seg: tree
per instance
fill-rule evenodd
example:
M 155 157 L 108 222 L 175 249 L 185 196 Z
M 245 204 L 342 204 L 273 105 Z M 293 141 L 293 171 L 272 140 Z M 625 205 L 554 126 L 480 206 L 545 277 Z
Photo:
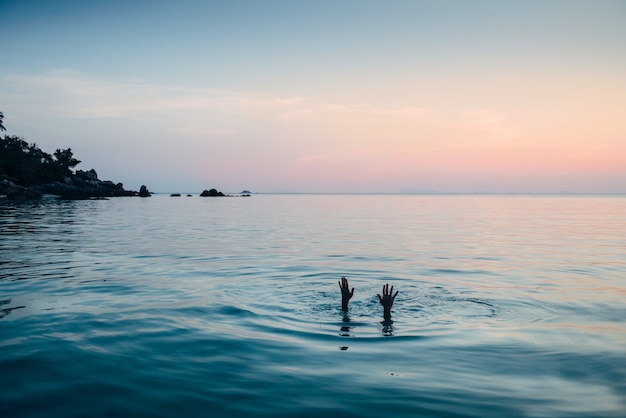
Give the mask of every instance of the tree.
M 40 150 L 36 144 L 29 145 L 26 141 L 17 136 L 13 136 L 5 135 L 0 141 L 0 175 L 5 175 L 15 179 L 21 184 L 26 186 L 37 183 L 46 178 L 46 169 L 50 166 L 53 161 L 52 156 Z
M 67 149 L 58 149 L 54 152 L 54 156 L 56 160 L 57 165 L 59 166 L 61 176 L 67 176 L 72 174 L 71 169 L 77 165 L 82 161 L 73 158 L 73 154 L 70 147 Z
M 2 112 L 0 112 L 0 131 L 6 131 L 6 129 L 3 125 L 2 121 L 3 121 L 4 116 Z

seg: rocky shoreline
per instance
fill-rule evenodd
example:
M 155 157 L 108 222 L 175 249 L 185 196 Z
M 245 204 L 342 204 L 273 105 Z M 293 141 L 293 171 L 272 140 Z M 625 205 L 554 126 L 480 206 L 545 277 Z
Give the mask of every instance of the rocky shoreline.
M 153 194 L 148 190 L 146 186 L 141 186 L 140 191 L 125 190 L 122 183 L 117 183 L 107 180 L 100 180 L 95 170 L 86 171 L 78 170 L 65 178 L 63 182 L 56 181 L 29 186 L 25 186 L 19 185 L 16 179 L 4 175 L 0 180 L 0 195 L 11 200 L 23 200 L 40 199 L 47 195 L 55 196 L 66 199 L 84 199 L 129 196 L 149 197 Z
M 0 199 L 17 200 L 37 200 L 47 197 L 74 200 L 99 199 L 114 197 L 150 197 L 153 193 L 143 184 L 139 191 L 126 190 L 122 183 L 117 183 L 107 180 L 100 180 L 95 170 L 85 171 L 79 170 L 65 178 L 64 182 L 55 181 L 26 187 L 18 184 L 16 179 L 4 175 L 0 175 Z M 205 197 L 233 197 L 213 188 L 202 192 L 198 196 Z M 250 197 L 252 193 L 246 190 L 237 196 Z M 181 193 L 172 193 L 172 197 L 180 197 Z

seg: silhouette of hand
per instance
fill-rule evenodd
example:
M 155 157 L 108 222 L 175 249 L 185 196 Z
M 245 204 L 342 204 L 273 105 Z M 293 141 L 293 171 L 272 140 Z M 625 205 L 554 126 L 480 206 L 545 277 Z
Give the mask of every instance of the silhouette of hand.
M 350 291 L 348 281 L 345 277 L 341 277 L 341 281 L 338 281 L 342 296 L 342 310 L 345 310 L 344 311 L 348 309 L 348 303 L 349 301 L 352 297 L 354 293 L 354 289 L 353 287 Z
M 389 284 L 383 285 L 383 295 L 377 294 L 380 302 L 384 309 L 384 317 L 387 319 L 391 317 L 391 309 L 393 305 L 395 298 L 400 291 L 396 291 L 393 295 L 393 285 L 389 290 Z

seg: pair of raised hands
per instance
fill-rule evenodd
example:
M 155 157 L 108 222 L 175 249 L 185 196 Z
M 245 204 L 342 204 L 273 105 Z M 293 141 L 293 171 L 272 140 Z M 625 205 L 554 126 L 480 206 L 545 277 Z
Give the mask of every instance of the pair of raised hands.
M 396 291 L 393 295 L 393 286 L 389 287 L 389 283 L 383 286 L 382 296 L 379 294 L 377 294 L 380 302 L 384 309 L 384 316 L 387 318 L 391 316 L 391 309 L 393 305 L 395 298 L 400 291 Z M 348 281 L 344 276 L 338 283 L 341 291 L 342 299 L 342 310 L 348 310 L 348 303 L 354 294 L 354 288 L 350 289 Z

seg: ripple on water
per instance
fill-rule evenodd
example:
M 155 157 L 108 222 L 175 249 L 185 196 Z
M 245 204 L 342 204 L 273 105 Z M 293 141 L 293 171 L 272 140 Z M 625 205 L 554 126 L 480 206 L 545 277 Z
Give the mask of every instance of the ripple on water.
M 622 416 L 626 396 L 624 356 L 623 257 L 623 202 L 603 213 L 601 200 L 564 200 L 558 212 L 552 210 L 553 199 L 500 198 L 267 196 L 251 200 L 178 200 L 164 199 L 58 203 L 0 210 L 0 371 L 0 414 L 22 416 L 113 415 L 144 416 L 263 416 L 379 416 L 382 411 L 391 416 Z M 384 322 L 377 294 L 387 281 L 400 291 L 393 310 L 393 322 Z M 341 313 L 337 280 L 345 274 L 356 289 L 348 314 Z M 578 223 L 558 213 L 575 211 L 582 219 Z M 549 210 L 537 212 L 536 204 L 549 204 Z M 576 211 L 590 201 L 589 211 Z

